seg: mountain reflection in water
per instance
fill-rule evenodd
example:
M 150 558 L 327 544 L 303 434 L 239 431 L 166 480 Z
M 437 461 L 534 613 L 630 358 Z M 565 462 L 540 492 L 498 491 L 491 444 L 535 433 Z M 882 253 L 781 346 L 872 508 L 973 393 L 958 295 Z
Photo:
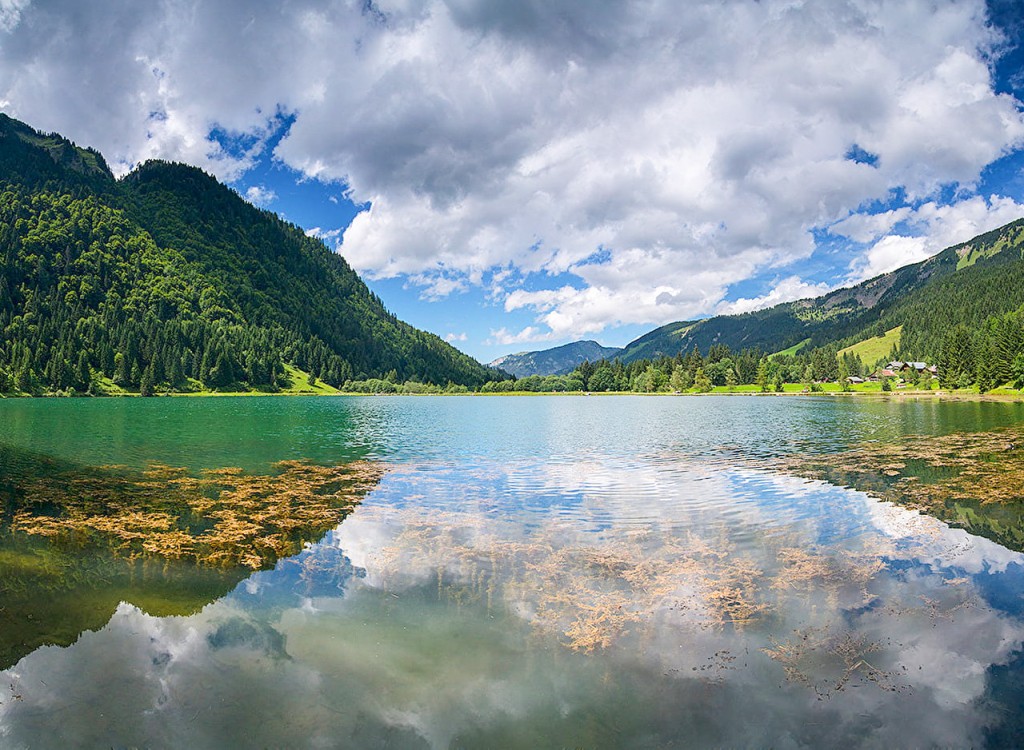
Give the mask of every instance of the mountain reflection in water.
M 252 571 L 294 554 L 338 523 L 380 478 L 383 467 L 363 461 L 332 468 L 294 461 L 279 463 L 271 475 L 253 475 L 234 468 L 204 471 L 196 478 L 183 469 L 154 464 L 141 472 L 124 467 L 90 467 L 0 445 L 0 466 L 4 467 L 0 498 L 4 511 L 0 531 L 0 668 L 8 667 L 40 645 L 73 643 L 82 631 L 103 627 L 121 601 L 130 601 L 154 615 L 190 615 L 231 590 Z
M 411 462 L 389 473 L 364 504 L 321 542 L 246 579 L 232 593 L 189 617 L 158 617 L 123 603 L 106 626 L 65 649 L 40 648 L 2 676 L 12 695 L 0 696 L 0 736 L 13 747 L 39 741 L 86 745 L 499 747 L 571 746 L 962 746 L 1000 744 L 1019 729 L 1019 717 L 1007 712 L 1020 699 L 1019 682 L 1003 680 L 997 695 L 990 674 L 1013 664 L 1024 638 L 1017 592 L 1024 580 L 1021 554 L 861 493 L 759 470 L 713 467 L 699 461 L 636 461 L 614 467 L 598 462 Z

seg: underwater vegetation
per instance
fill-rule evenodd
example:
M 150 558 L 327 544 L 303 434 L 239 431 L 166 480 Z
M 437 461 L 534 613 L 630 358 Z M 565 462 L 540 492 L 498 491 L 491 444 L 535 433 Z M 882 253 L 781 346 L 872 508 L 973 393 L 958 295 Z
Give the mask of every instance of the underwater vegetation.
M 190 561 L 206 566 L 264 568 L 280 558 L 295 554 L 307 543 L 337 525 L 384 474 L 381 465 L 367 462 L 324 467 L 301 461 L 287 461 L 276 464 L 272 475 L 250 475 L 237 468 L 208 469 L 193 477 L 183 468 L 154 464 L 139 473 L 119 467 L 100 467 L 83 474 L 78 471 L 35 474 L 21 478 L 8 530 L 47 539 L 59 547 L 104 547 L 123 558 L 150 557 Z
M 792 454 L 762 467 L 789 474 L 821 480 L 867 492 L 876 497 L 932 516 L 1017 551 L 1024 551 L 1024 427 L 1013 427 L 981 432 L 964 432 L 938 436 L 912 435 L 888 442 L 865 443 L 850 449 L 824 455 Z
M 129 601 L 154 616 L 189 615 L 227 593 L 256 569 L 270 567 L 281 557 L 292 556 L 342 520 L 383 475 L 384 467 L 367 462 L 328 467 L 295 460 L 277 464 L 270 475 L 253 475 L 236 468 L 214 469 L 193 477 L 184 469 L 155 464 L 140 472 L 122 467 L 90 467 L 1 446 L 0 512 L 0 668 L 6 668 L 43 644 L 72 644 L 83 631 L 103 627 L 121 601 Z
M 799 534 L 764 537 L 757 551 L 740 549 L 726 527 L 705 527 L 680 535 L 666 530 L 648 529 L 594 538 L 575 537 L 562 523 L 550 523 L 523 538 L 506 536 L 471 513 L 450 512 L 432 513 L 406 509 L 386 513 L 400 531 L 372 560 L 371 576 L 379 587 L 396 595 L 412 586 L 436 587 L 436 597 L 455 607 L 478 606 L 514 614 L 527 620 L 540 638 L 554 637 L 566 648 L 586 654 L 636 648 L 653 655 L 660 650 L 654 645 L 669 632 L 672 642 L 707 642 L 708 655 L 682 668 L 701 680 L 716 682 L 740 666 L 735 648 L 726 648 L 732 635 L 741 636 L 750 629 L 744 640 L 781 666 L 788 681 L 808 687 L 820 698 L 867 684 L 890 692 L 910 689 L 902 672 L 894 663 L 893 646 L 853 630 L 842 612 L 871 612 L 888 618 L 913 617 L 930 623 L 974 604 L 969 591 L 954 590 L 958 581 L 949 580 L 946 592 L 927 603 L 891 600 L 885 584 L 887 562 L 896 558 L 910 558 L 922 548 L 906 541 L 901 549 L 883 535 L 867 535 L 853 548 L 829 548 L 808 544 Z M 804 629 L 778 641 L 773 634 L 790 622 L 802 622 Z M 662 670 L 679 672 L 678 653 L 672 648 Z M 933 521 L 914 525 L 914 533 L 940 527 Z M 942 543 L 925 532 L 922 544 Z

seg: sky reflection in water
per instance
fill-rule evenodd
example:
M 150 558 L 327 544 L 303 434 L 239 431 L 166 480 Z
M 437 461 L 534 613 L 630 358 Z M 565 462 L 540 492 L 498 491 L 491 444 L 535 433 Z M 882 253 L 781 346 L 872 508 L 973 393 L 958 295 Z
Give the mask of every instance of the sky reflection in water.
M 235 591 L 191 617 L 154 618 L 125 602 L 101 631 L 84 633 L 71 648 L 41 647 L 0 676 L 0 745 L 70 745 L 379 747 L 694 746 L 974 746 L 1011 743 L 1019 727 L 1016 653 L 1024 640 L 1019 593 L 1024 583 L 1023 555 L 858 492 L 759 470 L 730 468 L 663 451 L 644 459 L 588 460 L 584 451 L 547 460 L 472 455 L 455 461 L 410 457 L 398 464 L 359 508 L 320 543 L 245 580 Z

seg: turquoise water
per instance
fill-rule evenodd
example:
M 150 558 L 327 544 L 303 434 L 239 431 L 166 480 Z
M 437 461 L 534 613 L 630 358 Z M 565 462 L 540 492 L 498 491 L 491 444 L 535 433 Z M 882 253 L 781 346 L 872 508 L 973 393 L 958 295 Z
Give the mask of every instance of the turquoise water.
M 369 397 L 0 401 L 0 445 L 11 475 L 46 459 L 89 467 L 117 464 L 138 468 L 157 462 L 199 470 L 232 466 L 266 473 L 275 461 L 303 458 L 326 464 L 365 458 L 385 462 L 390 470 L 354 513 L 315 545 L 258 573 L 190 573 L 174 568 L 104 575 L 105 584 L 33 596 L 39 630 L 56 634 L 20 651 L 0 676 L 0 747 L 100 746 L 214 747 L 848 747 L 1016 746 L 1021 739 L 1024 555 L 858 491 L 790 476 L 772 466 L 790 453 L 828 454 L 859 443 L 1012 426 L 1024 422 L 1021 404 L 777 397 Z M 98 571 L 104 564 L 63 549 L 60 569 Z M 0 551 L 0 576 L 25 557 L 11 543 Z M 14 613 L 14 604 L 0 601 L 0 633 Z

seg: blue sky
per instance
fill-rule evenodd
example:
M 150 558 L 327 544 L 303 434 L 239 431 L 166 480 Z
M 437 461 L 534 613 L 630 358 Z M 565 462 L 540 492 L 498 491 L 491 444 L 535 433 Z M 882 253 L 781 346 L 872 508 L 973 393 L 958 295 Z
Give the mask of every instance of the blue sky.
M 0 109 L 33 125 L 100 149 L 120 174 L 149 157 L 186 161 L 214 173 L 252 201 L 314 233 L 346 258 L 392 311 L 486 362 L 512 351 L 545 348 L 584 337 L 619 346 L 663 323 L 725 312 L 739 312 L 828 291 L 916 260 L 1024 215 L 1024 14 L 1013 0 L 884 0 L 690 2 L 593 0 L 292 0 L 286 2 L 0 0 Z

